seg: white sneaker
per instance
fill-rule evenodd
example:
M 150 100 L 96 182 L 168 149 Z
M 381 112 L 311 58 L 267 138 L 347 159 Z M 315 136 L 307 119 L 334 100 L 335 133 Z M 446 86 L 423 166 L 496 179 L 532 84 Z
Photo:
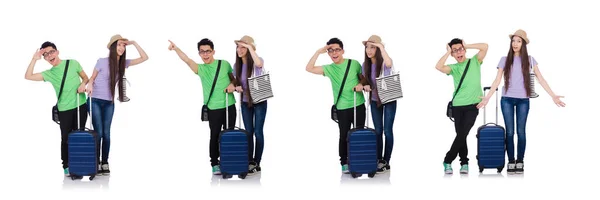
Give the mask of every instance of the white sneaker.
M 383 160 L 381 160 L 378 162 L 377 169 L 377 173 L 383 173 L 387 172 L 390 168 L 387 162 Z
M 107 164 L 102 164 L 102 174 L 105 175 L 110 175 L 109 165 Z
M 516 167 L 515 172 L 518 173 L 523 173 L 524 171 L 524 164 L 522 162 L 518 162 L 517 164 L 516 162 Z
M 251 175 L 250 176 L 255 174 L 259 171 L 257 171 L 257 167 L 255 163 L 251 163 L 250 165 L 249 163 L 249 171 L 247 175 Z
M 516 165 L 513 161 L 513 163 L 509 163 L 507 166 L 507 173 L 512 174 L 516 172 Z
M 102 176 L 103 171 L 102 166 L 101 164 L 98 165 L 97 174 L 95 175 L 99 176 Z

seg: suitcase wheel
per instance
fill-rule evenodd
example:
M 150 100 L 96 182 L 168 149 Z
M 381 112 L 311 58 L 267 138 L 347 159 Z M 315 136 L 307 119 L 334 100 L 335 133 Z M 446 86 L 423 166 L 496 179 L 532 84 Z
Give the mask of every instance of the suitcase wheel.
M 247 173 L 244 173 L 237 176 L 241 179 L 245 179 L 247 175 Z
M 351 176 L 352 178 L 356 178 L 360 176 L 356 173 L 352 172 L 351 171 Z
M 496 172 L 501 173 L 503 171 L 503 167 L 498 167 L 497 169 L 498 171 Z
M 479 171 L 480 173 L 483 172 L 484 168 L 483 167 L 479 167 Z
M 89 177 L 89 179 L 90 181 L 94 179 L 95 177 L 95 175 L 93 175 Z
M 373 178 L 375 176 L 376 172 L 372 172 L 368 174 L 368 176 L 369 178 Z
M 229 176 L 227 174 L 223 173 L 222 174 L 222 178 L 225 179 L 229 178 Z
M 83 178 L 83 176 L 73 175 L 71 175 L 71 178 L 72 180 L 81 179 Z

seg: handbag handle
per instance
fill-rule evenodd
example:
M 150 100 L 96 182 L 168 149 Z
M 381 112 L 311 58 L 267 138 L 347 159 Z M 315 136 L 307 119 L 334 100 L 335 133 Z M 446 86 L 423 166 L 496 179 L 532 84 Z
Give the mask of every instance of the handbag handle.
M 383 64 L 382 62 L 382 67 L 380 73 L 381 74 L 377 77 L 379 78 L 384 76 L 384 72 L 386 67 L 385 65 L 385 61 Z M 391 68 L 390 75 L 396 74 L 395 66 L 392 64 Z

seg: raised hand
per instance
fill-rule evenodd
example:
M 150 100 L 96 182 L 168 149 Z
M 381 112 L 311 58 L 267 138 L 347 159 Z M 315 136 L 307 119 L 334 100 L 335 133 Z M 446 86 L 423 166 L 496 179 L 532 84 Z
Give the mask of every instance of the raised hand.
M 175 49 L 178 47 L 170 40 L 168 40 L 170 44 L 168 48 L 170 51 Z
M 367 42 L 367 44 L 370 44 L 375 46 L 381 49 L 385 48 L 384 47 L 383 44 L 379 43 L 371 42 Z
M 251 49 L 252 47 L 252 46 L 243 42 L 238 42 L 237 44 L 248 49 Z
M 34 54 L 33 58 L 36 60 L 40 60 L 42 57 L 42 56 L 45 52 L 45 50 L 41 49 L 37 49 L 35 53 Z
M 316 51 L 320 53 L 320 54 L 327 53 L 327 51 L 330 47 L 330 45 L 327 45 L 323 47 L 317 50 L 319 51 Z

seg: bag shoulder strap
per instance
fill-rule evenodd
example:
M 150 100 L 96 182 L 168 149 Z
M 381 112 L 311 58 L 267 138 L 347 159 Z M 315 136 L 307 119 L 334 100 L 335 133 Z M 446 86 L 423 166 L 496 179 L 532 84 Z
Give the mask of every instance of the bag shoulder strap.
M 216 84 L 216 80 L 217 81 L 221 66 L 221 60 L 218 60 L 218 65 L 217 69 L 213 82 L 209 96 L 206 104 L 207 106 L 211 99 L 211 97 L 212 95 Z
M 58 103 L 58 102 L 62 94 L 62 92 L 63 90 L 66 77 L 69 65 L 69 61 L 71 60 L 66 60 L 66 64 L 61 83 L 59 94 L 57 100 L 57 105 Z
M 350 59 L 348 59 L 348 62 L 344 77 L 342 81 L 342 84 L 339 90 L 338 95 L 336 102 L 336 106 L 340 98 L 342 93 L 343 87 L 344 89 L 345 82 L 347 78 L 348 73 L 351 65 L 352 60 Z
M 463 74 L 462 75 L 461 79 L 457 88 L 452 99 L 452 101 L 453 101 L 457 94 L 459 90 L 460 89 L 466 74 L 467 74 L 470 64 L 471 59 L 469 59 L 467 65 Z

